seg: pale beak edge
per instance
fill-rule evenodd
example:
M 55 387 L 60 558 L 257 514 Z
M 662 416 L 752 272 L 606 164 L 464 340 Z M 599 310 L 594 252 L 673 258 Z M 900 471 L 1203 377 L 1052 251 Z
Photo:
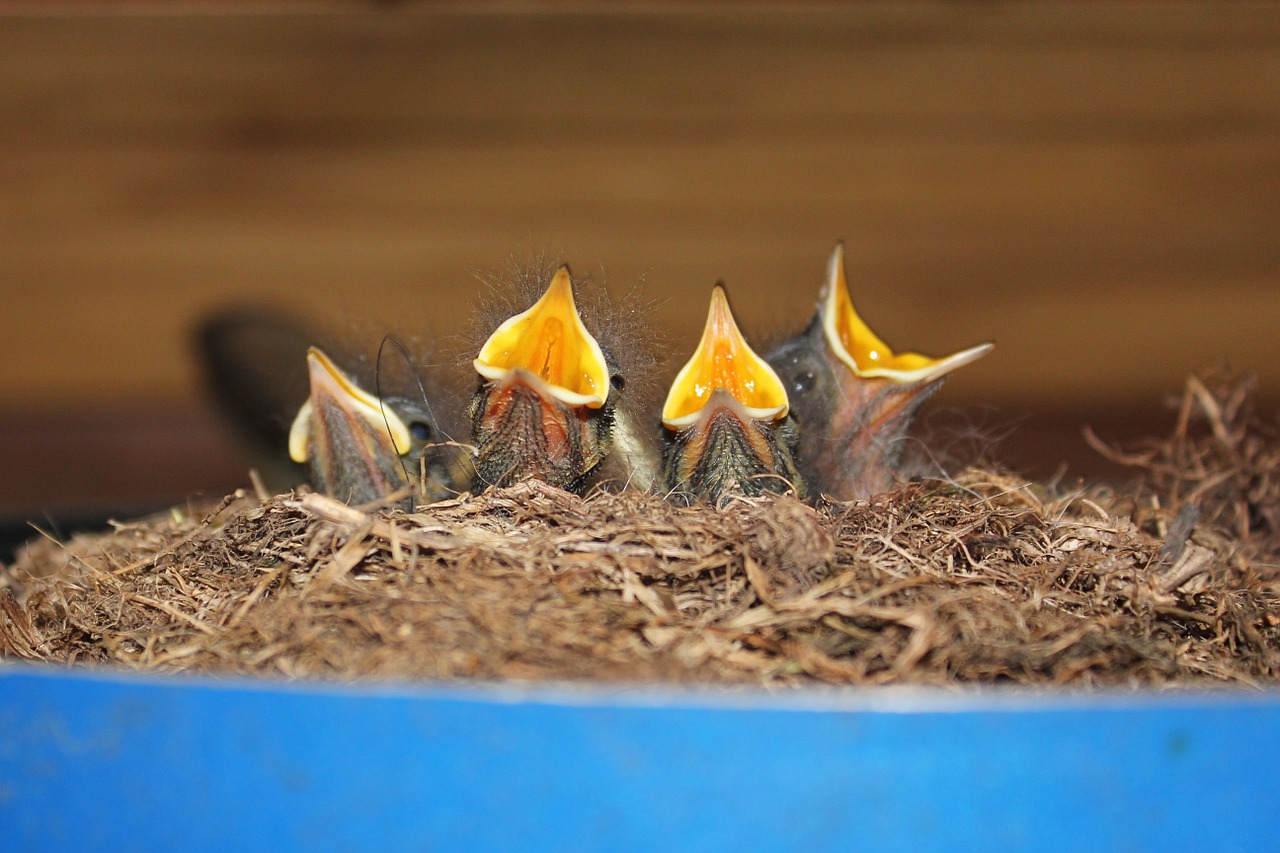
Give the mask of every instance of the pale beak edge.
M 707 321 L 698 347 L 674 380 L 663 408 L 662 420 L 667 429 L 682 429 L 694 423 L 717 389 L 726 390 L 747 417 L 760 420 L 776 420 L 785 416 L 790 408 L 784 385 L 772 367 L 749 346 L 734 320 L 722 286 L 717 284 L 713 290 Z
M 312 395 L 300 408 L 291 426 L 289 437 L 289 452 L 292 460 L 299 463 L 307 462 L 311 455 L 312 422 L 314 417 L 314 400 L 326 398 L 332 400 L 338 408 L 352 418 L 359 417 L 364 419 L 377 431 L 386 432 L 399 455 L 408 453 L 412 441 L 409 429 L 395 412 L 381 404 L 379 400 L 355 384 L 319 348 L 313 347 L 308 351 L 308 364 Z
M 913 352 L 896 353 L 875 334 L 857 313 L 850 294 L 845 271 L 842 244 L 838 244 L 829 261 L 827 278 L 820 297 L 819 308 L 825 338 L 833 353 L 860 378 L 883 378 L 900 385 L 933 381 L 981 357 L 993 349 L 994 343 L 986 342 L 942 358 L 934 358 Z
M 600 345 L 583 324 L 573 297 L 572 282 L 567 267 L 561 267 L 543 295 L 533 306 L 503 322 L 490 336 L 473 362 L 476 371 L 487 380 L 499 381 L 515 370 L 523 370 L 541 380 L 550 394 L 570 406 L 600 408 L 606 403 L 610 389 L 609 368 Z

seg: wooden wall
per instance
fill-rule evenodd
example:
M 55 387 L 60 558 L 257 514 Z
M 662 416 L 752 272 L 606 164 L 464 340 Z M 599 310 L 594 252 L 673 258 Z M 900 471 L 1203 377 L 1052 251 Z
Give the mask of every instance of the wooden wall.
M 1150 405 L 1194 368 L 1220 357 L 1260 373 L 1268 390 L 1280 376 L 1280 4 L 925 3 L 839 6 L 424 4 L 0 7 L 0 410 L 12 423 L 69 411 L 82 438 L 99 412 L 196 412 L 199 400 L 185 334 L 198 316 L 225 301 L 267 299 L 300 305 L 317 317 L 349 316 L 453 328 L 473 303 L 473 270 L 502 268 L 509 258 L 546 249 L 626 290 L 641 278 L 681 356 L 694 345 L 711 282 L 724 277 L 744 324 L 762 335 L 783 332 L 807 319 L 833 241 L 846 239 L 859 304 L 874 327 L 895 346 L 939 353 L 994 338 L 996 353 L 954 377 L 946 401 L 1088 414 Z M 0 492 L 22 491 L 12 475 Z

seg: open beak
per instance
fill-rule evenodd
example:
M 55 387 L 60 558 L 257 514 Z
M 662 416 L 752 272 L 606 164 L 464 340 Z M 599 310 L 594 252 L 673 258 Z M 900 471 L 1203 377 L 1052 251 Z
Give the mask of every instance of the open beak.
M 667 447 L 664 478 L 671 493 L 702 498 L 718 505 L 729 496 L 791 491 L 802 495 L 804 486 L 793 459 L 795 435 L 785 386 L 772 368 L 748 346 L 731 313 L 723 287 L 717 284 L 713 290 L 708 318 L 698 348 L 676 377 L 663 406 L 663 425 L 673 432 Z
M 976 360 L 990 351 L 994 345 L 988 342 L 958 352 L 943 358 L 933 358 L 914 352 L 894 353 L 869 327 L 861 318 L 854 307 L 845 272 L 843 244 L 838 244 L 829 261 L 827 278 L 820 296 L 819 309 L 825 338 L 834 355 L 856 375 L 864 379 L 881 378 L 903 385 L 918 383 L 926 384 L 941 378 L 957 368 Z
M 697 420 L 717 389 L 722 389 L 741 406 L 744 414 L 750 418 L 766 421 L 780 420 L 788 414 L 789 403 L 784 385 L 776 373 L 747 343 L 733 317 L 722 285 L 718 284 L 713 289 L 707 321 L 698 348 L 674 380 L 663 408 L 662 419 L 667 429 L 678 430 L 689 426 Z
M 894 352 L 860 317 L 853 304 L 845 271 L 843 244 L 838 244 L 831 256 L 817 311 L 817 323 L 775 352 L 775 360 L 794 387 L 807 389 L 794 398 L 796 417 L 800 425 L 802 458 L 811 487 L 841 499 L 864 499 L 889 490 L 898 479 L 904 437 L 916 411 L 950 372 L 991 352 L 994 344 L 984 343 L 939 359 L 913 352 Z
M 610 451 L 612 415 L 615 400 L 610 400 L 610 369 L 600 345 L 584 325 L 576 306 L 569 269 L 561 266 L 536 304 L 502 323 L 485 342 L 473 364 L 484 381 L 473 398 L 470 411 L 477 483 L 504 486 L 533 477 L 576 492 Z
M 301 463 L 310 463 L 315 487 L 334 497 L 354 503 L 369 503 L 403 487 L 406 478 L 399 458 L 410 451 L 411 433 L 397 414 L 358 386 L 318 348 L 310 347 L 307 357 L 311 396 L 300 409 L 290 430 L 289 450 L 292 460 Z
M 568 267 L 561 266 L 543 296 L 529 309 L 508 319 L 489 337 L 474 361 L 475 371 L 490 381 L 498 382 L 508 378 L 513 372 L 522 371 L 527 382 L 539 390 L 571 406 L 597 409 L 604 406 L 610 390 L 609 371 L 604 355 L 596 339 L 587 331 L 576 308 Z

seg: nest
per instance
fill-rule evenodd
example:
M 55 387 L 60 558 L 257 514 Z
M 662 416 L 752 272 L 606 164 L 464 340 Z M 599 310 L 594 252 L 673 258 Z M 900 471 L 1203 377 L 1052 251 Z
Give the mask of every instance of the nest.
M 871 502 L 803 504 L 786 495 L 737 501 L 722 509 L 676 506 L 641 493 L 597 493 L 581 498 L 535 482 L 424 506 L 414 513 L 350 507 L 306 491 L 271 497 L 238 492 L 214 507 L 117 524 L 106 534 L 34 540 L 0 576 L 0 649 L 6 657 L 146 670 L 249 674 L 291 678 L 578 680 L 748 683 L 765 685 L 1007 682 L 1042 685 L 1273 685 L 1280 672 L 1280 443 L 1275 426 L 1252 413 L 1249 382 L 1211 375 L 1189 379 L 1172 435 L 1120 451 L 1098 443 L 1100 450 L 1137 468 L 1141 481 L 1127 489 L 1030 483 L 999 470 L 971 469 L 948 481 L 914 482 Z

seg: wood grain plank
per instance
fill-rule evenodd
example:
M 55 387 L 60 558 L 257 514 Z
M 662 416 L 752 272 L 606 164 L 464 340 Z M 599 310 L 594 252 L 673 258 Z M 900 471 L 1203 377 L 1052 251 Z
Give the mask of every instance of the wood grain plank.
M 201 313 L 226 300 L 269 299 L 297 304 L 317 316 L 369 316 L 405 326 L 456 328 L 476 295 L 471 270 L 499 268 L 512 256 L 548 249 L 624 289 L 641 279 L 676 350 L 693 340 L 711 281 L 726 278 L 740 315 L 760 335 L 782 334 L 805 321 L 830 244 L 846 238 L 863 313 L 894 344 L 937 353 L 994 337 L 998 352 L 953 382 L 958 399 L 1105 406 L 1178 388 L 1184 371 L 1220 356 L 1280 381 L 1275 325 L 1280 305 L 1280 6 L 1191 3 L 1171 6 L 941 4 L 639 12 L 470 12 L 411 5 L 397 11 L 275 14 L 11 15 L 0 26 L 0 280 L 6 331 L 0 338 L 0 407 L 195 399 L 185 333 Z
M 10 135 L 39 131 L 84 140 L 86 130 L 128 138 L 232 135 L 253 142 L 271 138 L 271 129 L 318 127 L 342 138 L 373 140 L 408 136 L 493 140 L 584 133 L 610 138 L 622 131 L 645 133 L 648 141 L 683 134 L 815 134 L 927 135 L 940 124 L 1034 136 L 1066 127 L 1111 136 L 1256 126 L 1257 121 L 1275 126 L 1277 45 L 1280 40 L 1280 16 L 1268 5 L 1181 4 L 1164 8 L 1039 6 L 995 8 L 926 4 L 845 9 L 632 13 L 274 15 L 241 17 L 167 16 L 9 19 L 1 36 L 0 69 L 19 85 L 4 94 L 5 113 L 24 113 L 28 121 L 5 128 Z M 50 52 L 75 61 L 49 64 Z

